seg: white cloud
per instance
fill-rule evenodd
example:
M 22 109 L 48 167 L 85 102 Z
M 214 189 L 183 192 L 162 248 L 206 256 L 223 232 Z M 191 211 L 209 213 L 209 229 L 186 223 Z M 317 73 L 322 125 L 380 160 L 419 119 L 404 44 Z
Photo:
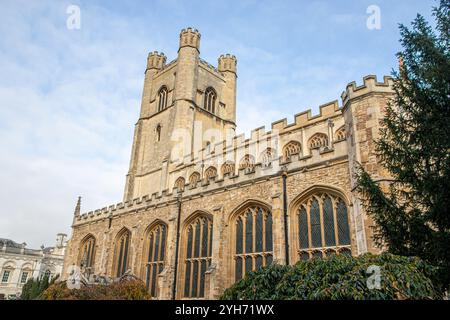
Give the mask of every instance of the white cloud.
M 146 49 L 139 35 L 131 31 L 126 20 L 111 16 L 107 11 L 94 7 L 82 10 L 83 25 L 80 31 L 70 31 L 65 28 L 65 5 L 41 1 L 38 6 L 27 3 L 9 4 L 3 10 L 0 32 L 5 35 L 0 41 L 0 111 L 0 143 L 3 151 L 0 160 L 0 199 L 2 206 L 0 213 L 0 237 L 8 237 L 20 242 L 24 241 L 33 247 L 53 244 L 57 232 L 69 233 L 76 199 L 78 195 L 83 195 L 83 210 L 90 210 L 121 201 L 131 146 L 133 127 L 138 115 Z M 115 42 L 104 33 L 110 33 L 127 38 L 126 49 L 117 50 Z M 89 24 L 104 27 L 104 31 L 88 29 Z

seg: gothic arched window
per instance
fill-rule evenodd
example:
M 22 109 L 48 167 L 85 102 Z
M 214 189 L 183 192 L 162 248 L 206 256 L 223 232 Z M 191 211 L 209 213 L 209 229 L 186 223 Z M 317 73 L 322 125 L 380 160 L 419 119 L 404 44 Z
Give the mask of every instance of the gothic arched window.
M 208 87 L 205 91 L 204 98 L 204 109 L 212 113 L 215 113 L 215 107 L 217 95 L 215 91 L 212 87 Z
M 205 215 L 201 215 L 196 218 L 186 227 L 184 236 L 186 251 L 185 250 L 184 271 L 184 297 L 195 298 L 205 297 L 205 273 L 211 263 L 212 245 L 212 219 Z
M 194 172 L 190 175 L 189 180 L 189 184 L 191 188 L 195 188 L 200 180 L 200 174 L 198 172 Z
M 286 144 L 283 148 L 283 161 L 290 161 L 293 155 L 300 155 L 301 151 L 301 145 L 299 142 L 295 141 L 290 141 L 290 142 Z
M 148 249 L 146 257 L 146 284 L 151 296 L 156 298 L 157 294 L 157 282 L 158 274 L 162 271 L 164 267 L 165 255 L 167 228 L 164 224 L 160 223 L 151 228 L 147 234 L 147 241 L 146 248 Z
M 300 260 L 305 260 L 314 257 L 328 256 L 332 254 L 340 254 L 345 248 L 346 252 L 351 252 L 350 243 L 350 232 L 347 206 L 342 198 L 330 192 L 319 192 L 311 195 L 302 201 L 297 210 L 296 222 L 298 233 L 298 252 Z
M 271 166 L 273 160 L 275 159 L 276 155 L 276 151 L 272 148 L 267 148 L 261 155 L 261 161 L 262 165 L 266 167 Z
M 311 137 L 309 141 L 309 145 L 310 149 L 316 149 L 329 146 L 328 145 L 328 138 L 326 134 L 320 133 L 316 133 Z
M 175 182 L 174 187 L 177 188 L 177 191 L 180 192 L 184 191 L 185 183 L 185 179 L 183 177 L 179 177 Z
M 168 98 L 168 90 L 166 86 L 162 86 L 158 92 L 158 111 L 161 111 L 167 108 Z
M 235 280 L 237 281 L 244 277 L 246 273 L 271 264 L 273 257 L 272 228 L 272 216 L 270 210 L 266 209 L 259 205 L 247 206 L 236 218 L 235 223 L 235 246 L 234 250 L 235 268 Z
M 114 267 L 115 265 L 114 272 L 116 277 L 120 277 L 126 272 L 128 267 L 129 253 L 129 247 L 131 235 L 130 231 L 126 229 L 123 229 L 116 238 L 115 249 L 115 262 Z
M 211 166 L 205 170 L 205 171 L 204 175 L 206 179 L 206 181 L 208 181 L 213 178 L 217 176 L 217 169 L 215 167 Z
M 226 174 L 233 175 L 235 170 L 235 166 L 234 163 L 230 162 L 227 162 L 223 164 L 221 169 L 222 173 L 222 176 L 225 176 Z
M 344 125 L 340 127 L 335 133 L 335 140 L 338 141 L 345 140 L 346 136 L 345 130 L 345 126 Z
M 253 169 L 255 165 L 255 159 L 252 155 L 246 154 L 241 160 L 239 164 L 239 169 L 242 169 L 253 170 Z
M 82 240 L 80 248 L 81 249 L 80 254 L 79 263 L 80 267 L 84 267 L 88 274 L 91 274 L 94 265 L 96 240 L 95 240 L 94 236 L 90 235 L 88 235 Z

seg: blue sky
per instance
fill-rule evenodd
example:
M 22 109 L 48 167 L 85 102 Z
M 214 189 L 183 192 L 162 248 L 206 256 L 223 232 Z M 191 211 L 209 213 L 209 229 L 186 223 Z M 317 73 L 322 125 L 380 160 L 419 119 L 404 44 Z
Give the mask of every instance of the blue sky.
M 147 52 L 156 50 L 163 51 L 170 61 L 176 57 L 180 29 L 190 26 L 201 31 L 201 57 L 215 65 L 220 54 L 231 53 L 238 57 L 238 83 L 237 104 L 238 132 L 248 132 L 252 129 L 286 117 L 291 123 L 294 114 L 311 108 L 316 114 L 320 105 L 338 98 L 348 82 L 355 81 L 360 84 L 364 75 L 375 74 L 380 79 L 398 65 L 394 54 L 400 50 L 398 23 L 409 23 L 419 11 L 430 21 L 431 7 L 437 4 L 433 0 L 364 1 L 143 1 L 0 1 L 0 144 L 2 148 L 0 159 L 0 237 L 7 237 L 34 247 L 53 244 L 57 232 L 69 232 L 77 195 L 83 196 L 82 211 L 92 210 L 121 201 L 131 148 L 133 127 L 138 117 Z M 66 26 L 67 8 L 71 4 L 78 5 L 81 11 L 81 29 L 68 30 Z M 367 9 L 371 4 L 380 7 L 381 30 L 370 30 L 366 27 Z

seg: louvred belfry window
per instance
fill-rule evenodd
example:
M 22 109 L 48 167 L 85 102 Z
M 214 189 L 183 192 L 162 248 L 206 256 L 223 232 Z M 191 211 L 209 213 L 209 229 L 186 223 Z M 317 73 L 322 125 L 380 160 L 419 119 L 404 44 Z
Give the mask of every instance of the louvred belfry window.
M 204 109 L 212 113 L 215 113 L 215 107 L 216 103 L 217 95 L 215 91 L 212 87 L 208 87 L 205 91 L 204 98 Z
M 167 87 L 164 86 L 160 88 L 160 89 L 158 92 L 158 111 L 161 111 L 167 108 L 168 100 L 168 91 Z

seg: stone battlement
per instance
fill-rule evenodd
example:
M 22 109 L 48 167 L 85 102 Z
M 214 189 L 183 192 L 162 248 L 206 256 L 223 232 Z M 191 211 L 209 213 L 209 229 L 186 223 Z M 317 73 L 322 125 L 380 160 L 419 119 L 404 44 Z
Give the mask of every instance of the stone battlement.
M 269 179 L 279 176 L 280 171 L 292 172 L 293 171 L 299 171 L 304 172 L 328 165 L 329 165 L 331 160 L 336 161 L 346 161 L 346 156 L 342 155 L 336 158 L 335 150 L 329 150 L 325 152 L 319 152 L 306 156 L 295 155 L 288 161 L 284 161 L 283 157 L 278 157 L 272 160 L 271 164 L 267 166 L 258 161 L 253 168 L 238 169 L 236 174 L 225 174 L 221 177 L 217 176 L 209 179 L 204 178 L 195 185 L 191 185 L 186 182 L 183 192 L 179 193 L 177 187 L 167 189 L 137 198 L 132 200 L 111 205 L 95 210 L 76 215 L 74 220 L 73 225 L 78 225 L 117 216 L 124 214 L 156 207 L 162 207 L 176 203 L 179 196 L 183 199 L 190 199 L 216 192 L 223 192 L 235 188 L 239 188 L 245 185 L 266 181 Z
M 320 106 L 319 107 L 319 114 L 313 116 L 311 109 L 302 112 L 294 115 L 294 123 L 288 123 L 286 118 L 273 122 L 270 131 L 266 131 L 265 125 L 252 130 L 249 137 L 246 137 L 245 132 L 234 136 L 227 140 L 223 140 L 214 144 L 209 149 L 203 148 L 194 156 L 194 162 L 200 159 L 204 159 L 212 156 L 215 157 L 225 157 L 230 151 L 235 150 L 243 149 L 247 148 L 253 144 L 268 140 L 272 140 L 290 132 L 305 127 L 312 126 L 325 121 L 342 116 L 342 108 L 340 108 L 337 100 L 325 104 Z M 173 162 L 179 161 L 179 159 L 174 159 Z
M 357 98 L 371 92 L 392 93 L 393 78 L 389 76 L 383 76 L 383 82 L 378 82 L 376 75 L 368 75 L 363 78 L 363 85 L 357 86 L 355 81 L 349 83 L 346 87 L 345 91 L 342 92 L 341 97 L 344 107 L 346 106 L 347 102 L 351 99 Z

